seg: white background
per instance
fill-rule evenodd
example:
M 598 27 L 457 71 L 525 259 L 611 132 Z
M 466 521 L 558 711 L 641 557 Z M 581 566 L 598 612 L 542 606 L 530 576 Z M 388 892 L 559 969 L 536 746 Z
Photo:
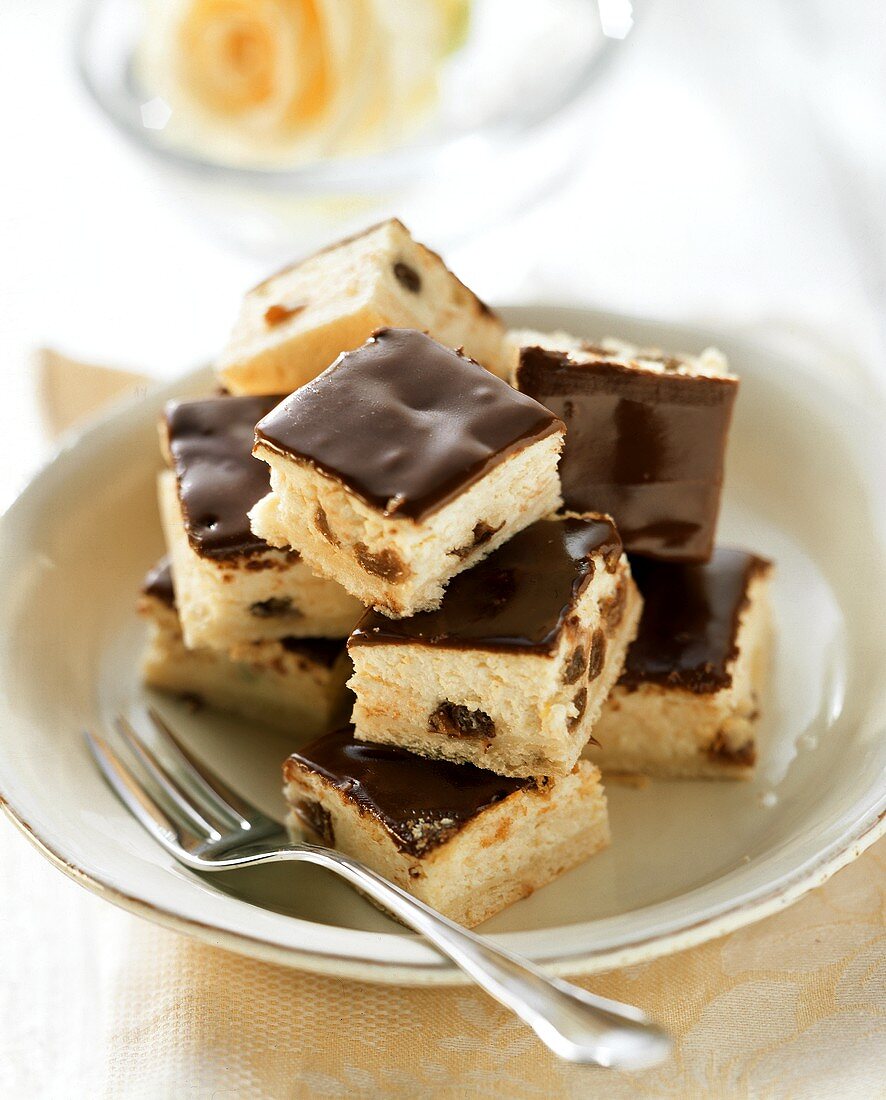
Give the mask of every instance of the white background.
M 777 340 L 794 340 L 847 378 L 883 384 L 886 305 L 886 6 L 879 0 L 757 0 L 660 0 L 645 6 L 588 108 L 582 160 L 573 175 L 539 207 L 446 257 L 465 280 L 490 301 L 566 298 L 626 312 L 742 326 Z M 264 273 L 262 265 L 205 236 L 167 188 L 94 112 L 74 79 L 69 37 L 74 5 L 55 0 L 4 0 L 0 8 L 0 366 L 6 386 L 0 408 L 0 505 L 6 504 L 44 453 L 27 357 L 33 347 L 49 344 L 77 357 L 131 366 L 166 377 L 213 354 L 224 339 L 242 291 Z M 103 997 L 128 920 L 53 872 L 4 822 L 0 824 L 0 1091 L 9 1096 L 89 1095 L 88 1071 L 99 1066 Z

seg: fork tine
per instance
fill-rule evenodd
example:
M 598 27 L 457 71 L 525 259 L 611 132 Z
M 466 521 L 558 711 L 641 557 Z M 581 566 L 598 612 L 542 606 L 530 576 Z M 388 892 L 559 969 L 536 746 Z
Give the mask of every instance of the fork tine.
M 148 713 L 159 735 L 159 742 L 171 756 L 175 758 L 182 778 L 186 779 L 194 793 L 202 799 L 201 806 L 211 806 L 218 816 L 235 827 L 249 831 L 258 821 L 264 824 L 270 822 L 260 811 L 232 791 L 205 765 L 199 762 L 186 748 L 154 706 L 148 706 Z
M 131 723 L 121 715 L 117 715 L 114 726 L 167 799 L 171 801 L 188 822 L 199 831 L 205 834 L 207 839 L 214 842 L 221 839 L 223 826 L 219 827 L 219 822 L 211 820 L 211 815 L 202 813 L 193 803 L 173 776 L 164 768 L 151 750 L 143 742 Z
M 106 780 L 123 803 L 150 834 L 177 858 L 181 858 L 183 844 L 198 845 L 202 840 L 184 826 L 174 821 L 150 795 L 132 772 L 103 738 L 85 730 L 86 741 L 93 757 Z

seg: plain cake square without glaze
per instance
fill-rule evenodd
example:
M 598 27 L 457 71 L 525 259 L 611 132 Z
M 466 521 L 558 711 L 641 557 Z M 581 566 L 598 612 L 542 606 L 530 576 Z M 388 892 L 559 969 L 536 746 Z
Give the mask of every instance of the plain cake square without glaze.
M 574 511 L 603 511 L 615 517 L 627 552 L 672 561 L 706 561 L 713 549 L 724 471 L 725 448 L 739 379 L 729 373 L 724 356 L 712 348 L 697 357 L 665 354 L 657 349 L 643 349 L 609 338 L 595 345 L 560 333 L 548 335 L 517 331 L 508 337 L 517 388 L 546 405 L 567 424 L 567 434 L 560 470 L 565 508 Z
M 449 918 L 467 926 L 479 924 L 604 848 L 609 842 L 608 814 L 598 768 L 582 760 L 568 776 L 558 779 L 504 777 L 467 765 L 427 760 L 393 746 L 356 742 L 347 728 L 321 738 L 296 752 L 284 764 L 285 795 L 290 808 L 288 824 L 294 837 L 318 842 L 354 857 Z
M 385 329 L 355 351 L 345 353 L 319 377 L 291 395 L 256 425 L 254 454 L 269 464 L 271 491 L 249 513 L 253 532 L 276 548 L 295 548 L 318 574 L 336 580 L 363 603 L 396 618 L 438 606 L 446 583 L 537 519 L 557 509 L 561 501 L 557 464 L 563 441 L 563 425 L 550 411 L 460 354 L 415 331 Z
M 229 343 L 217 362 L 217 375 L 232 393 L 291 392 L 317 376 L 342 352 L 359 347 L 376 329 L 387 326 L 420 329 L 451 348 L 459 347 L 491 371 L 503 376 L 507 370 L 503 350 L 504 327 L 498 317 L 448 270 L 440 257 L 415 241 L 399 220 L 392 219 L 328 248 L 270 277 L 247 294 Z
M 569 774 L 594 731 L 601 706 L 622 670 L 627 649 L 635 634 L 642 604 L 614 525 L 607 516 L 544 519 L 520 532 L 487 559 L 451 583 L 438 610 L 393 621 L 370 611 L 347 642 L 355 673 L 349 684 L 356 696 L 352 718 L 359 739 L 397 745 L 426 756 L 470 763 L 509 776 L 564 776 Z
M 161 517 L 176 584 L 177 601 L 185 643 L 190 648 L 210 648 L 227 651 L 239 645 L 288 637 L 346 637 L 364 608 L 336 582 L 317 577 L 295 553 L 272 548 L 249 529 L 248 511 L 269 489 L 268 469 L 251 455 L 255 423 L 280 401 L 280 397 L 236 397 L 226 396 L 170 403 L 161 426 L 162 447 L 172 469 L 160 475 L 159 492 Z
M 142 680 L 147 686 L 278 728 L 301 742 L 326 732 L 345 719 L 350 706 L 350 696 L 345 683 L 352 669 L 343 642 L 330 639 L 286 638 L 257 642 L 239 647 L 236 658 L 221 651 L 207 648 L 190 649 L 185 646 L 177 611 L 171 571 L 167 558 L 147 575 L 137 608 L 150 627 L 142 662 Z
M 633 559 L 633 574 L 645 601 L 637 637 L 629 651 L 621 677 L 605 703 L 594 733 L 598 743 L 587 748 L 586 755 L 608 773 L 639 774 L 668 778 L 749 778 L 753 773 L 758 751 L 756 730 L 768 668 L 772 626 L 768 592 L 773 567 L 769 561 L 740 549 L 718 548 L 707 564 L 682 564 Z

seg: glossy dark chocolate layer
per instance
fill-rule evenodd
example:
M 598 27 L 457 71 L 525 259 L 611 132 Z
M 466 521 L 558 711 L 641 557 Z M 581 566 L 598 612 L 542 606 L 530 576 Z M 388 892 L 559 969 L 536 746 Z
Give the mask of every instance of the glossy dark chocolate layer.
M 556 646 L 559 631 L 595 572 L 594 556 L 602 555 L 608 569 L 614 569 L 622 551 L 620 538 L 608 516 L 591 519 L 560 519 L 539 521 L 522 531 L 479 564 L 452 579 L 439 609 L 396 620 L 368 611 L 349 640 L 349 646 L 365 644 L 420 644 L 450 648 L 551 652 Z
M 576 511 L 601 511 L 614 515 L 627 551 L 671 561 L 705 561 L 712 551 L 720 500 L 726 442 L 737 385 L 736 378 L 653 372 L 606 361 L 575 363 L 567 355 L 535 347 L 522 349 L 516 385 L 552 410 L 567 424 L 567 436 L 560 468 L 565 508 Z
M 668 563 L 639 558 L 631 558 L 633 576 L 645 601 L 637 637 L 629 649 L 619 685 L 631 689 L 650 683 L 680 688 L 700 694 L 716 692 L 732 685 L 731 663 L 737 655 L 737 638 L 741 613 L 748 604 L 748 589 L 752 579 L 770 568 L 770 562 L 742 550 L 717 548 L 709 562 L 702 564 Z
M 508 778 L 470 765 L 427 759 L 395 746 L 366 743 L 354 739 L 351 726 L 322 736 L 290 757 L 285 768 L 288 779 L 298 768 L 321 775 L 365 813 L 371 813 L 382 822 L 400 850 L 419 857 L 446 842 L 479 813 L 519 790 L 536 788 L 537 780 Z
M 345 646 L 344 640 L 339 639 L 283 637 L 279 640 L 279 644 L 288 652 L 301 655 L 312 662 L 331 668 L 342 654 Z
M 412 330 L 383 329 L 357 350 L 345 353 L 317 378 L 296 391 L 256 426 L 256 440 L 281 453 L 308 461 L 385 514 L 420 519 L 442 507 L 506 457 L 563 427 L 543 405 L 518 392 L 471 360 Z
M 166 410 L 166 422 L 171 455 L 191 546 L 200 554 L 214 558 L 247 556 L 266 550 L 268 544 L 251 533 L 247 513 L 270 489 L 268 466 L 251 455 L 255 424 L 281 401 L 283 395 L 273 396 L 228 396 L 170 403 Z
M 147 574 L 143 583 L 143 592 L 147 595 L 157 599 L 171 607 L 175 608 L 175 597 L 169 556 L 163 556 Z

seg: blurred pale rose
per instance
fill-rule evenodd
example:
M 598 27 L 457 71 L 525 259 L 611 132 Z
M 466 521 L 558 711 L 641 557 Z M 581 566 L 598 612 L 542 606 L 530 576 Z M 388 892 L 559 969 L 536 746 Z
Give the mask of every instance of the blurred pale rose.
M 167 130 L 171 139 L 196 150 L 234 162 L 276 163 L 304 161 L 332 155 L 361 153 L 382 149 L 406 138 L 433 104 L 440 61 L 463 38 L 469 0 L 148 0 L 146 28 L 138 60 L 140 78 L 147 92 L 165 99 L 173 111 Z

